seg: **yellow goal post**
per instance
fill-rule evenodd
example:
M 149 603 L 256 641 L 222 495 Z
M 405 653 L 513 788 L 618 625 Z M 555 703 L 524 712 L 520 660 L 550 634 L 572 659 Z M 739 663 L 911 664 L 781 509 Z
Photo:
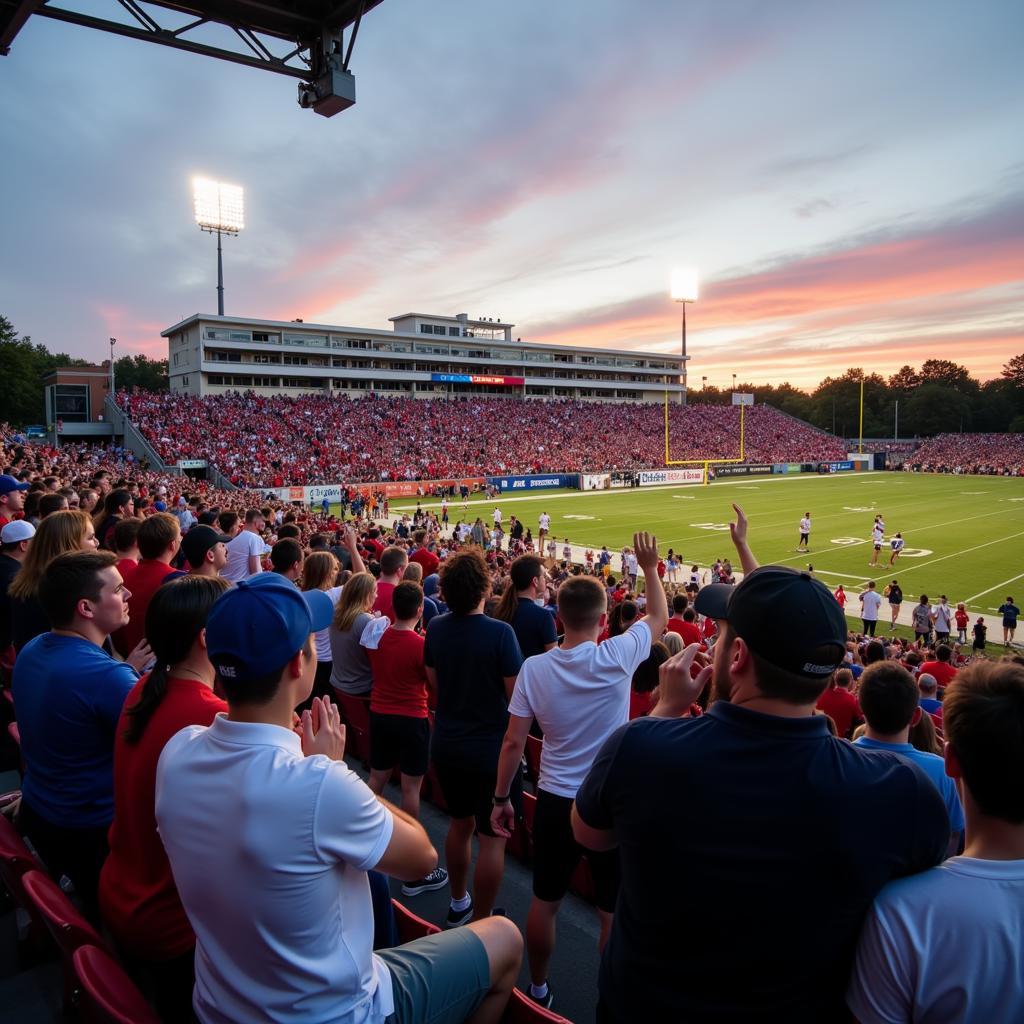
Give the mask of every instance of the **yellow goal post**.
M 739 402 L 740 414 L 739 458 L 712 458 L 681 460 L 670 459 L 669 394 L 666 388 L 664 395 L 665 464 L 665 466 L 702 465 L 702 484 L 709 485 L 709 466 L 724 464 L 733 464 L 743 462 L 745 457 L 745 403 Z

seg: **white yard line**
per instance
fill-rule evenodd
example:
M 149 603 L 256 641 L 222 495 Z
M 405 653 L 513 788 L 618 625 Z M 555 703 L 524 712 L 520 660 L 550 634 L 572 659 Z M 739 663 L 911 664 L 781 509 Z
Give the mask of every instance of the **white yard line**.
M 964 599 L 965 603 L 972 601 L 987 594 L 1000 589 L 1023 578 L 1024 578 L 1024 572 L 1007 580 L 1003 581 L 988 589 Z M 993 611 L 998 611 L 998 609 L 990 609 Z

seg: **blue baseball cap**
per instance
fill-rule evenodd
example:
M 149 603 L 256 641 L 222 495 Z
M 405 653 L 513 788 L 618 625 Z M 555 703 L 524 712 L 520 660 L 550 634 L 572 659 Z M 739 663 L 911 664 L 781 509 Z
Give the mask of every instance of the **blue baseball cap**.
M 325 592 L 317 590 L 302 592 L 292 583 L 276 573 L 265 572 L 240 582 L 216 601 L 208 616 L 206 635 L 209 660 L 223 678 L 239 679 L 263 677 L 283 668 L 306 643 L 311 633 L 326 628 L 333 618 L 334 604 Z
M 0 496 L 15 491 L 27 491 L 30 486 L 30 482 L 20 482 L 14 477 L 3 473 L 0 477 Z

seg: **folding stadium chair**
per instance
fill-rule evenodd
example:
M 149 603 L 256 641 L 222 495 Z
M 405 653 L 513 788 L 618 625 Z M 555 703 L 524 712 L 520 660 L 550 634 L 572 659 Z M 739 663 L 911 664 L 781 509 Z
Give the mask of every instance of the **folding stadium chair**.
M 370 726 L 368 698 L 345 694 L 336 690 L 334 697 L 346 725 L 346 752 L 350 751 L 362 761 L 369 762 L 369 732 Z
M 18 905 L 28 909 L 28 898 L 24 891 L 22 879 L 27 872 L 41 870 L 41 865 L 28 848 L 12 823 L 5 817 L 0 814 L 0 880 Z
M 531 735 L 527 736 L 525 751 L 525 756 L 527 767 L 527 775 L 530 781 L 536 786 L 539 780 L 539 775 L 542 746 L 542 740 L 538 737 Z
M 508 854 L 526 864 L 530 864 L 532 860 L 532 837 L 537 797 L 531 793 L 523 792 L 523 814 L 521 820 L 518 820 L 506 847 Z
M 502 1024 L 548 1024 L 573 1024 L 568 1019 L 549 1010 L 543 1008 L 529 998 L 517 988 L 514 988 L 502 1018 Z
M 420 917 L 411 911 L 398 901 L 393 899 L 392 902 L 400 941 L 402 944 L 425 936 L 439 933 L 442 929 Z
M 85 1024 L 159 1024 L 159 1019 L 142 994 L 121 967 L 104 949 L 90 945 L 82 945 L 72 953 L 72 965 L 77 984 L 76 992 L 78 1009 Z
M 29 903 L 29 911 L 35 917 L 41 919 L 60 951 L 65 967 L 65 987 L 64 992 L 65 1010 L 74 1005 L 74 976 L 72 957 L 75 950 L 84 945 L 93 945 L 105 949 L 105 944 L 96 931 L 74 906 L 56 883 L 41 870 L 30 870 L 22 876 L 21 882 Z

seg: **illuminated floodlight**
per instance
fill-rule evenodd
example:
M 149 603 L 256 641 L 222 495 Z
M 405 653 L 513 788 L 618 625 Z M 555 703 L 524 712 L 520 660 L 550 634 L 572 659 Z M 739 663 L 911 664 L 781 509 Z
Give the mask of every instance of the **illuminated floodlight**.
M 238 234 L 244 227 L 244 191 L 242 187 L 215 181 L 197 176 L 193 181 L 195 221 L 201 229 L 213 232 L 219 231 L 228 234 Z
M 217 235 L 218 295 L 218 315 L 224 316 L 222 247 L 221 234 L 236 236 L 245 227 L 244 214 L 244 191 L 242 187 L 195 176 L 193 180 L 194 214 L 196 223 L 201 230 Z
M 674 268 L 671 274 L 671 296 L 674 301 L 681 302 L 696 302 L 698 298 L 698 274 L 696 268 Z

